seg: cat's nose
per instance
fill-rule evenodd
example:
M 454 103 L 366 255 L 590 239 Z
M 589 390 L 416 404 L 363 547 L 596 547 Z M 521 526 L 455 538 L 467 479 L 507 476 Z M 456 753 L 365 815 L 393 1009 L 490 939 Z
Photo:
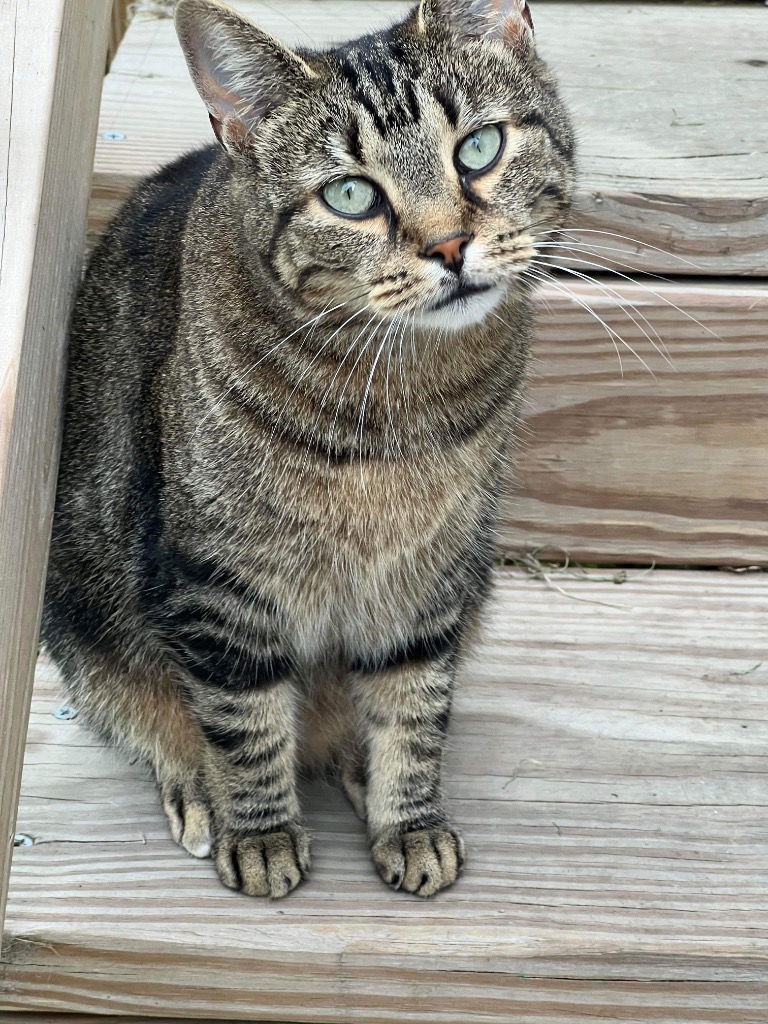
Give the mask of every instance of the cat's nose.
M 460 273 L 464 262 L 464 252 L 473 236 L 465 234 L 458 234 L 447 238 L 438 240 L 430 243 L 425 247 L 423 255 L 428 258 L 440 258 L 446 268 L 458 274 Z

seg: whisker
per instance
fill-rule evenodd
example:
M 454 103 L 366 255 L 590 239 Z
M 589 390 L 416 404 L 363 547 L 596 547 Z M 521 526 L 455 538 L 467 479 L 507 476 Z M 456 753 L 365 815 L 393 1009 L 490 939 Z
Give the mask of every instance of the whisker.
M 388 347 L 385 375 L 385 402 L 387 410 L 388 422 L 388 426 L 392 433 L 394 442 L 393 451 L 396 449 L 398 454 L 402 457 L 402 450 L 400 446 L 394 421 L 390 393 L 389 381 L 391 361 L 393 352 L 395 338 L 393 337 Z M 400 314 L 397 335 L 401 342 L 404 328 L 408 315 Z M 389 446 L 389 441 L 387 437 L 387 449 Z
M 241 385 L 246 378 L 271 354 L 293 337 L 311 324 L 354 301 L 356 297 L 354 297 L 323 311 L 315 317 L 302 324 L 274 345 L 240 374 L 206 413 L 202 418 L 195 430 L 195 435 L 199 432 L 204 424 L 221 405 L 235 388 Z
M 526 273 L 530 273 L 540 281 L 550 285 L 588 312 L 605 330 L 614 345 L 619 363 L 620 375 L 624 378 L 623 362 L 616 341 L 619 341 L 628 348 L 655 379 L 655 375 L 645 362 L 623 338 L 600 318 L 590 306 L 573 294 L 571 290 L 559 284 L 553 276 L 539 268 L 530 267 Z
M 331 343 L 334 338 L 338 335 L 345 325 L 349 323 L 368 309 L 370 305 L 366 305 L 347 318 L 342 325 L 335 330 L 312 357 L 309 363 L 298 377 L 290 393 L 283 403 L 283 410 L 287 411 L 289 404 L 299 387 L 301 383 L 311 371 L 313 366 L 322 353 Z M 266 455 L 268 455 L 273 444 L 277 428 L 277 422 L 274 427 L 269 441 Z
M 601 255 L 597 250 L 604 252 L 626 252 L 626 250 L 595 244 L 590 244 L 573 241 L 550 241 L 546 242 L 533 242 L 534 248 L 551 248 L 560 251 L 564 259 L 575 262 L 580 262 L 568 254 L 573 250 L 583 255 L 591 256 L 603 262 L 593 264 L 595 268 L 610 273 L 614 272 L 614 266 L 623 268 L 634 273 L 635 269 L 632 265 L 613 258 Z M 643 279 L 649 279 L 672 285 L 676 284 L 674 279 L 660 275 L 642 271 Z
M 566 273 L 597 287 L 605 294 L 617 300 L 618 308 L 630 319 L 646 338 L 658 354 L 666 361 L 670 368 L 675 369 L 662 338 L 654 326 L 635 305 L 627 301 L 618 290 L 595 278 L 571 268 L 559 264 L 551 263 L 553 269 Z M 629 310 L 633 308 L 643 322 L 649 327 L 660 344 L 656 344 L 655 340 Z M 543 254 L 542 258 L 551 259 L 553 258 Z
M 576 227 L 570 227 L 565 229 L 553 229 L 549 232 L 540 232 L 541 234 L 559 232 L 563 235 L 576 232 L 600 235 L 612 237 L 628 241 L 642 248 L 650 250 L 678 260 L 701 272 L 705 269 L 702 266 L 677 254 L 665 249 L 620 233 L 611 231 L 596 229 Z
M 388 326 L 383 339 L 375 355 L 370 373 L 368 377 L 362 401 L 357 430 L 360 461 L 361 479 L 364 484 L 364 479 L 362 474 L 363 456 L 363 433 L 365 414 L 368 399 L 373 379 L 378 362 L 384 347 L 396 321 L 393 319 Z
M 380 316 L 377 324 L 376 323 L 366 339 L 345 381 L 338 400 L 335 413 L 329 429 L 329 442 L 332 443 L 333 434 L 347 387 L 363 355 L 375 337 L 383 321 Z M 321 406 L 321 412 L 328 394 L 341 368 L 362 335 L 371 323 L 378 317 L 375 312 L 349 347 L 337 369 Z
M 702 330 L 706 332 L 716 340 L 722 341 L 722 337 L 712 330 L 687 311 L 675 303 L 666 296 L 645 284 L 642 280 L 637 277 L 631 277 L 618 271 L 612 270 L 611 273 L 627 281 L 634 286 L 652 295 L 653 297 L 674 309 L 683 316 L 695 324 Z M 642 275 L 645 277 L 651 277 L 654 275 Z

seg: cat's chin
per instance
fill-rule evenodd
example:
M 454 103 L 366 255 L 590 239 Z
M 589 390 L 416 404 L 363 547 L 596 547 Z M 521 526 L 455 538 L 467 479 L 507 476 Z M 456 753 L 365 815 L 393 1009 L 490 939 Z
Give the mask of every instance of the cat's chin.
M 459 331 L 478 323 L 484 319 L 499 306 L 505 296 L 505 289 L 497 284 L 485 290 L 456 298 L 435 308 L 428 308 L 419 311 L 415 318 L 415 326 L 427 329 L 445 329 L 453 331 Z

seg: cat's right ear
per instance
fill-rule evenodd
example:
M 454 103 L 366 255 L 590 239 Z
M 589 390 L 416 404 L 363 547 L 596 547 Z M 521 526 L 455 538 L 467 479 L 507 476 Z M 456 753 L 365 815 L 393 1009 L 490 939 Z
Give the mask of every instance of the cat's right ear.
M 533 51 L 534 28 L 528 0 L 420 0 L 418 11 L 418 25 L 424 31 L 436 24 L 447 27 L 461 40 L 496 40 L 523 56 L 529 56 Z
M 175 13 L 176 30 L 194 82 L 207 108 L 216 136 L 224 148 L 230 151 L 242 151 L 250 131 L 273 109 L 307 84 L 315 73 L 300 57 L 271 36 L 218 0 L 179 0 Z

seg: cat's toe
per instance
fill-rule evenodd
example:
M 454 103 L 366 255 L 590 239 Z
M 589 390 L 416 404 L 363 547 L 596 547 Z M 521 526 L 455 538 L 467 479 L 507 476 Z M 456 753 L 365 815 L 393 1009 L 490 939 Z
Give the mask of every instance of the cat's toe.
M 286 896 L 307 876 L 310 864 L 309 836 L 301 826 L 289 826 L 280 831 L 242 836 L 224 836 L 218 841 L 215 856 L 215 863 L 221 881 L 228 887 L 252 896 L 264 896 L 276 899 Z
M 189 791 L 182 786 L 169 785 L 162 788 L 162 806 L 168 820 L 173 839 L 193 856 L 199 858 L 208 858 L 211 854 L 213 839 L 213 827 L 211 814 L 206 804 L 198 793 Z
M 422 897 L 428 897 L 453 884 L 461 872 L 464 861 L 464 851 L 463 842 L 458 831 L 447 825 L 433 828 L 380 837 L 372 846 L 372 854 L 375 865 L 382 879 L 394 889 L 401 889 Z

